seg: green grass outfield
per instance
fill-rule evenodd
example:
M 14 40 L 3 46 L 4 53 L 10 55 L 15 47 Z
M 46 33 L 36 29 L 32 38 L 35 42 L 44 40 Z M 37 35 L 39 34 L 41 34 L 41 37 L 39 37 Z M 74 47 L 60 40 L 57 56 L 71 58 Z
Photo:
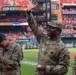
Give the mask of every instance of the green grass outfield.
M 27 50 L 23 50 L 24 56 L 23 60 L 21 62 L 21 71 L 22 75 L 34 75 L 36 65 L 37 61 L 37 59 L 38 49 L 25 49 Z M 70 62 L 69 70 L 67 74 L 65 75 L 72 75 L 72 68 L 74 61 L 73 63 L 73 59 L 71 59 Z M 69 51 L 72 52 L 76 52 L 76 48 L 69 48 Z

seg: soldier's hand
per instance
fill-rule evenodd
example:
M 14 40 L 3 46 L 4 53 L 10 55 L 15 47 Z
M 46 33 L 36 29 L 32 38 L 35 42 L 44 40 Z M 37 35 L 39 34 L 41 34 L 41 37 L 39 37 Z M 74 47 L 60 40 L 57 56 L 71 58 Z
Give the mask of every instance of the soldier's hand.
M 42 64 L 43 65 L 38 64 L 40 65 L 37 65 L 37 70 L 40 71 L 45 71 L 46 69 L 46 65 Z
M 28 11 L 32 11 L 38 4 L 35 0 L 34 2 L 31 1 L 29 5 L 28 5 L 26 10 Z

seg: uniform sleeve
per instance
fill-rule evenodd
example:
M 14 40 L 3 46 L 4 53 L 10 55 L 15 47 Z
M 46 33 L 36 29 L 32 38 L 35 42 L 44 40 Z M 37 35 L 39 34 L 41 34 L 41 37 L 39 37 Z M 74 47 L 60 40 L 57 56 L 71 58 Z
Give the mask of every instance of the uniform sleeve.
M 7 58 L 2 57 L 2 63 L 9 68 L 17 68 L 15 67 L 20 66 L 20 61 L 23 59 L 23 55 L 22 48 L 21 48 L 18 46 L 16 46 L 11 56 L 11 58 L 5 57 Z
M 3 53 L 3 49 L 0 48 L 0 56 L 2 56 Z M 3 63 L 0 61 L 0 69 L 2 69 L 3 68 Z M 1 60 L 1 59 L 0 59 Z
M 40 41 L 41 37 L 42 39 L 43 34 L 41 30 L 40 28 L 39 30 L 39 28 L 36 21 L 33 16 L 31 12 L 27 12 L 26 14 L 28 23 L 29 23 L 29 25 L 32 30 L 38 41 L 39 43 Z
M 61 50 L 59 56 L 59 64 L 55 66 L 55 65 L 50 66 L 46 65 L 46 71 L 49 72 L 53 72 L 51 73 L 55 74 L 53 73 L 61 75 L 63 74 L 66 74 L 68 70 L 69 66 L 70 58 L 69 53 L 67 49 L 68 48 L 65 48 Z

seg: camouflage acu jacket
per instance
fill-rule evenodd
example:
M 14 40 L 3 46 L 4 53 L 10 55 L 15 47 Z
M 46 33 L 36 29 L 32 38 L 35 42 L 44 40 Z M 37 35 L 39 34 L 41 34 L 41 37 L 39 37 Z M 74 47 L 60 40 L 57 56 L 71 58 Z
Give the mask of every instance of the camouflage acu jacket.
M 21 48 L 20 47 L 20 46 L 13 42 L 10 42 L 10 43 L 7 48 L 1 49 L 0 50 L 0 56 L 1 54 L 0 59 L 0 75 L 21 75 L 20 66 L 20 61 L 21 61 L 23 57 L 23 53 Z
M 39 29 L 37 24 L 34 18 L 33 17 L 32 13 L 28 12 L 27 13 L 27 20 L 31 28 L 39 43 L 40 44 L 38 58 L 38 63 L 41 64 L 45 64 L 46 66 L 46 71 L 39 71 L 36 69 L 35 75 L 63 75 L 67 73 L 69 65 L 70 58 L 68 50 L 64 44 L 59 37 L 57 41 L 53 41 L 50 39 L 49 38 L 49 37 L 44 35 L 42 31 Z

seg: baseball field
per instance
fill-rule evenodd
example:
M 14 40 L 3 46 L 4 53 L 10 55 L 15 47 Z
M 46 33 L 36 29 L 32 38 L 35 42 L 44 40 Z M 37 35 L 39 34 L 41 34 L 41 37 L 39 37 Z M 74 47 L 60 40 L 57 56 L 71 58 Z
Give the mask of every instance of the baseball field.
M 22 61 L 21 62 L 21 71 L 22 75 L 34 75 L 35 69 L 37 63 L 38 49 L 25 49 L 27 50 L 23 50 L 24 57 Z M 76 52 L 76 48 L 69 48 L 71 59 L 70 60 L 70 64 L 68 72 L 66 75 L 72 75 L 72 67 L 74 62 L 73 58 Z

